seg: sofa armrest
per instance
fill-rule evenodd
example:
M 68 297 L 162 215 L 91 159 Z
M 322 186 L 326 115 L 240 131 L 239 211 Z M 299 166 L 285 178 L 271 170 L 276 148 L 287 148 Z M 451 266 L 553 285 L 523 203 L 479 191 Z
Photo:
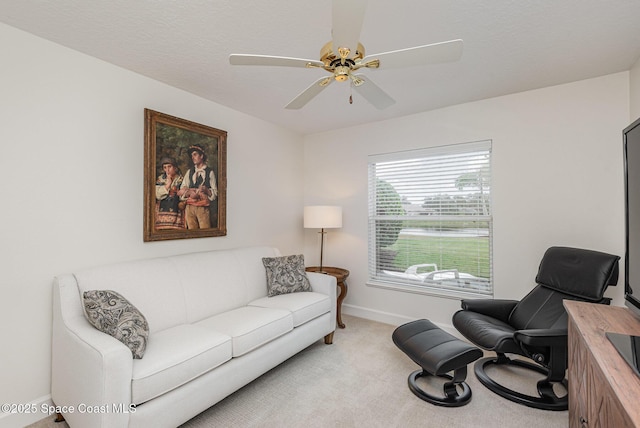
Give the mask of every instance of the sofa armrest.
M 69 406 L 69 411 L 63 414 L 71 426 L 92 426 L 111 427 L 128 425 L 128 413 L 112 411 L 115 407 L 128 409 L 131 402 L 131 385 L 133 362 L 132 354 L 128 347 L 116 339 L 95 329 L 84 317 L 80 294 L 74 275 L 64 275 L 55 279 L 53 294 L 52 368 L 52 400 L 56 406 Z M 107 406 L 110 411 L 84 412 L 78 406 Z
M 331 302 L 334 302 L 331 307 L 331 316 L 333 328 L 335 331 L 335 326 L 337 314 L 337 307 L 335 303 L 337 300 L 337 281 L 335 277 L 331 275 L 324 274 L 313 272 L 307 272 L 307 275 L 311 284 L 312 291 L 328 295 Z
M 329 295 L 330 298 L 337 298 L 337 281 L 334 276 L 321 273 L 313 272 L 306 272 L 312 287 L 312 291 L 321 293 Z

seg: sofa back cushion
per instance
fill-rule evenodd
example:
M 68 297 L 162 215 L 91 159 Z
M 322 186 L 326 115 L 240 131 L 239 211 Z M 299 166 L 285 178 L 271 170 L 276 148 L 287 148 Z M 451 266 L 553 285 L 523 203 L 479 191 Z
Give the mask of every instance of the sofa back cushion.
M 242 305 L 245 298 L 244 285 L 239 271 L 242 267 L 239 267 L 230 251 L 211 251 L 171 257 L 171 261 L 180 277 L 180 283 L 184 292 L 185 303 L 187 310 L 187 322 L 192 323 L 207 317 Z
M 217 314 L 240 307 L 267 294 L 265 269 L 262 262 L 262 257 L 274 257 L 279 255 L 278 249 L 270 247 L 248 247 L 236 249 L 209 251 L 123 263 L 84 270 L 75 274 L 81 296 L 84 291 L 95 290 L 114 290 L 132 303 L 145 317 L 149 325 L 150 334 L 184 323 L 193 323 Z
M 187 313 L 184 293 L 181 286 L 179 275 L 167 258 L 159 258 L 98 267 L 76 272 L 75 275 L 81 296 L 85 291 L 96 290 L 113 290 L 119 293 L 136 307 L 144 316 L 148 322 L 150 334 L 187 322 Z
M 235 250 L 235 256 L 241 266 L 243 266 L 242 272 L 246 286 L 247 295 L 245 304 L 252 301 L 267 295 L 267 280 L 266 271 L 262 259 L 264 257 L 276 257 L 281 255 L 278 249 L 270 247 L 254 247 Z
M 262 258 L 278 253 L 276 249 L 268 247 L 249 247 L 244 248 L 188 254 L 172 257 L 171 262 L 182 272 L 181 281 L 185 294 L 188 322 L 192 323 L 245 305 L 252 300 L 266 295 L 266 275 L 262 262 Z

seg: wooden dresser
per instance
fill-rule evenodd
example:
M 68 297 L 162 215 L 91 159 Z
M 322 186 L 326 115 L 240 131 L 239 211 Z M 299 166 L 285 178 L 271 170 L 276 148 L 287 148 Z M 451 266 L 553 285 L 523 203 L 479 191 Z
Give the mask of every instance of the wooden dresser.
M 640 427 L 640 379 L 605 336 L 605 332 L 611 332 L 640 335 L 640 319 L 636 318 L 627 308 L 570 301 L 563 302 L 569 314 L 568 330 L 569 352 L 568 374 L 569 388 L 569 424 L 570 428 L 587 427 Z

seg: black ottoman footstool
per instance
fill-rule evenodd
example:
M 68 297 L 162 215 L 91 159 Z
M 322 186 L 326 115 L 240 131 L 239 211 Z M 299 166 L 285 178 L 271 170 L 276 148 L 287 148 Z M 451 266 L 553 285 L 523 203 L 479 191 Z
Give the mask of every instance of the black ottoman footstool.
M 423 369 L 411 373 L 408 380 L 410 390 L 418 397 L 435 405 L 451 407 L 463 406 L 471 400 L 471 390 L 465 381 L 467 373 L 467 365 L 481 357 L 483 353 L 480 349 L 461 340 L 442 330 L 428 320 L 423 319 L 410 322 L 399 327 L 392 333 L 392 338 L 397 347 L 401 350 Z M 443 385 L 445 397 L 438 397 L 423 391 L 416 383 L 416 379 L 424 376 L 438 376 L 450 380 Z M 453 376 L 446 374 L 453 370 Z M 458 392 L 459 387 L 462 391 Z

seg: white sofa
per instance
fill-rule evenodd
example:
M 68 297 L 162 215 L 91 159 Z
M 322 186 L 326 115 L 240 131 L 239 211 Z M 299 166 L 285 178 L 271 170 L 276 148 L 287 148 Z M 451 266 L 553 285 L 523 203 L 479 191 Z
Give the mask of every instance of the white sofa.
M 267 297 L 266 273 L 261 258 L 279 256 L 278 250 L 265 246 L 239 249 L 212 251 L 144 260 L 94 268 L 59 276 L 54 280 L 52 366 L 52 402 L 72 428 L 145 427 L 175 427 L 193 417 L 300 351 L 324 337 L 326 343 L 331 343 L 336 321 L 336 279 L 328 275 L 307 273 L 313 290 Z M 131 302 L 147 319 L 149 326 L 148 344 L 142 359 L 133 359 L 130 349 L 118 340 L 94 328 L 85 318 L 81 294 L 89 290 L 114 290 Z

